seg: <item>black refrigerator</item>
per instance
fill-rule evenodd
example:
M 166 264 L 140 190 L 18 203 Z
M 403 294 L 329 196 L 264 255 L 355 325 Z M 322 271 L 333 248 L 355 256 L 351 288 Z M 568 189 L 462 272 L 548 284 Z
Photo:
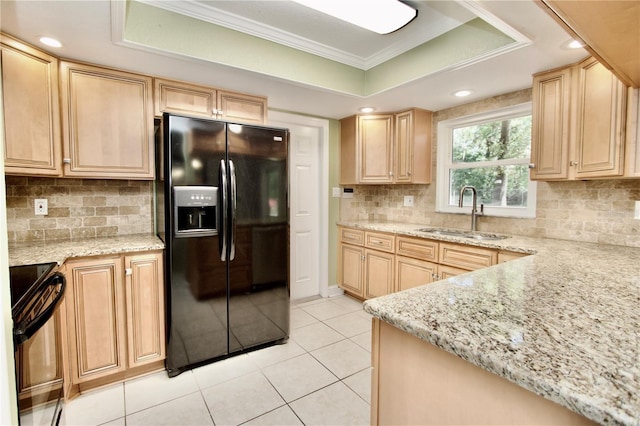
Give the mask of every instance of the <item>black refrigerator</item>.
M 171 377 L 191 368 L 246 351 L 287 341 L 289 333 L 289 309 L 288 178 L 287 172 L 288 130 L 175 115 L 165 113 L 157 133 L 159 170 L 156 184 L 157 220 L 158 235 L 165 241 L 165 274 L 167 297 L 167 350 L 166 369 Z

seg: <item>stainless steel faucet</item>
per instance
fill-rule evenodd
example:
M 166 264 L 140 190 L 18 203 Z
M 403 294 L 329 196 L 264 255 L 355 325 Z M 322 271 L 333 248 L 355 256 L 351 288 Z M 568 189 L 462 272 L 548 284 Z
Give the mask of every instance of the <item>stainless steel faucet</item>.
M 480 212 L 477 211 L 477 193 L 476 188 L 472 186 L 467 185 L 462 187 L 460 191 L 459 202 L 459 207 L 462 208 L 463 206 L 463 198 L 464 192 L 469 188 L 472 192 L 472 200 L 471 223 L 471 231 L 476 232 L 477 218 L 478 215 L 483 215 L 483 204 L 480 205 Z

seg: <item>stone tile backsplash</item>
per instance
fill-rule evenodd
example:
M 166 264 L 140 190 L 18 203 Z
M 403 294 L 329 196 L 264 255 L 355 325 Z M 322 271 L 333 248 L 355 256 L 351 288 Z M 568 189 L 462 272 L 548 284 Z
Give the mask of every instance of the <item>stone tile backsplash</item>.
M 6 187 L 8 242 L 38 241 L 103 236 L 153 233 L 152 181 L 80 179 L 6 176 Z M 36 216 L 34 212 L 34 200 L 38 198 L 46 198 L 48 202 L 48 216 Z
M 620 180 L 550 182 L 538 182 L 536 218 L 524 219 L 489 217 L 478 217 L 478 231 L 504 233 L 534 237 L 542 237 L 636 247 L 640 247 L 640 221 L 633 218 L 636 199 L 640 201 L 640 179 Z M 435 211 L 436 191 L 437 125 L 438 121 L 531 101 L 531 88 L 436 112 L 433 119 L 433 146 L 432 183 L 428 185 L 354 185 L 353 199 L 340 199 L 340 219 L 346 221 L 355 220 L 396 221 L 420 225 L 466 229 L 470 228 L 470 214 L 441 214 Z M 414 207 L 403 207 L 404 195 L 414 195 Z

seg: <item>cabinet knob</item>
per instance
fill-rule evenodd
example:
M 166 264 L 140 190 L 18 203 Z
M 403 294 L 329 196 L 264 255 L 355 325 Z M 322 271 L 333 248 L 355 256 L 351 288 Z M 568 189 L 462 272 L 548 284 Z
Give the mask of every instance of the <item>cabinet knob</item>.
M 366 259 L 365 255 L 362 255 L 361 258 L 362 262 L 363 261 Z
M 411 171 L 408 171 L 407 174 L 409 176 L 411 176 Z
M 571 165 L 569 166 L 577 166 L 578 164 L 578 162 L 574 160 L 571 160 L 569 164 Z
M 393 172 L 390 171 L 389 174 L 390 178 L 391 177 L 393 176 Z
M 132 275 L 133 274 L 132 269 L 133 268 L 125 268 L 125 275 L 128 276 Z
M 529 163 L 528 166 L 529 169 L 533 169 L 535 168 L 535 164 L 533 163 Z
M 71 159 L 69 158 L 64 158 L 63 161 L 64 164 L 71 164 Z

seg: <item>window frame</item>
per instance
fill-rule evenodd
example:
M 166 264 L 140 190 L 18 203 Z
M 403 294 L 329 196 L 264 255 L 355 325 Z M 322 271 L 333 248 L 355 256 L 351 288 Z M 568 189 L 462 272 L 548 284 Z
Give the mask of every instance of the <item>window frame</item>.
M 462 209 L 457 206 L 449 205 L 450 170 L 456 169 L 476 168 L 503 165 L 527 165 L 531 162 L 530 158 L 489 161 L 473 163 L 453 163 L 452 158 L 453 132 L 455 128 L 465 127 L 532 114 L 532 103 L 529 102 L 484 112 L 441 121 L 437 124 L 437 169 L 436 192 L 436 212 L 460 214 L 470 214 L 470 206 L 465 205 Z M 484 215 L 491 216 L 517 218 L 536 218 L 536 197 L 537 183 L 529 178 L 527 197 L 527 207 L 506 207 L 484 206 Z

